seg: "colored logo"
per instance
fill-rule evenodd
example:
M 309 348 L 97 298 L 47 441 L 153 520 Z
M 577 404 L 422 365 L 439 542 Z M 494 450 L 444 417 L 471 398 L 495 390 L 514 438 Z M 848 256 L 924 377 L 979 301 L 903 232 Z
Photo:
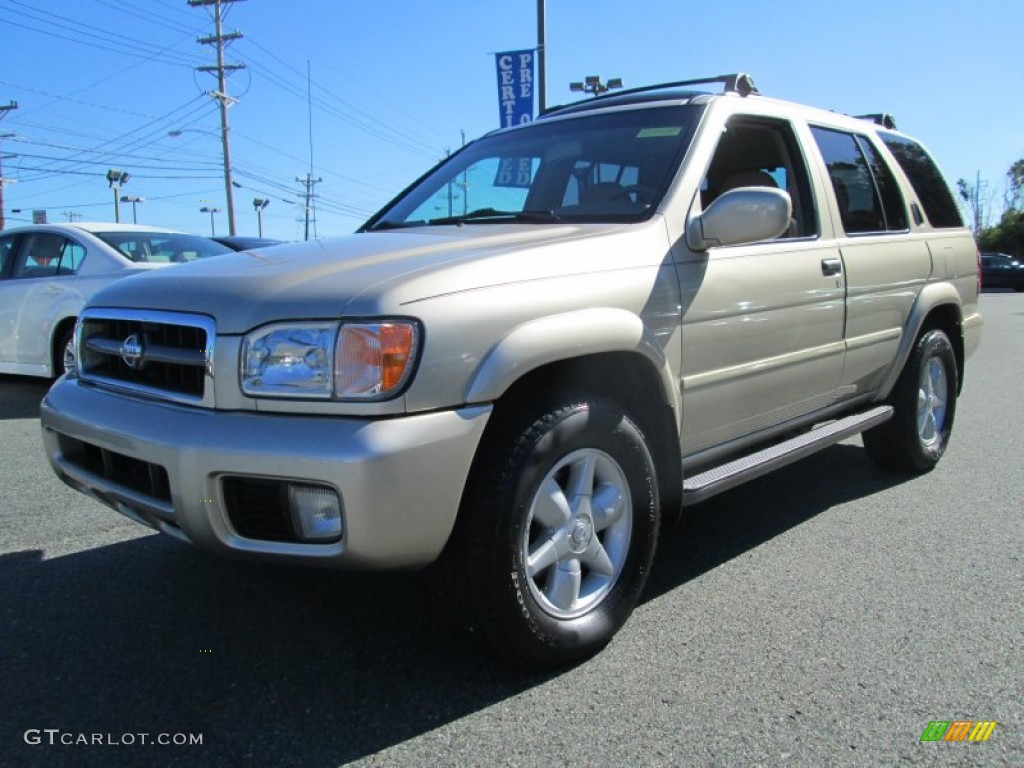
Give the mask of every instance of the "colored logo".
M 920 739 L 921 742 L 949 741 L 964 741 L 979 742 L 988 740 L 997 724 L 997 721 L 931 721 L 924 731 Z

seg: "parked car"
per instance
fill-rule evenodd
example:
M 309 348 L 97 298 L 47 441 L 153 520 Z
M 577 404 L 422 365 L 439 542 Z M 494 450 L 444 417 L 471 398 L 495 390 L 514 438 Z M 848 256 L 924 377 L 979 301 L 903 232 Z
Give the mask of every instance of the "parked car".
M 0 231 L 0 372 L 47 377 L 61 375 L 72 365 L 74 347 L 71 343 L 75 322 L 81 309 L 96 291 L 114 281 L 139 272 L 218 254 L 229 253 L 229 249 L 206 238 L 175 231 L 137 225 L 77 222 L 72 224 L 33 225 Z
M 546 666 L 569 663 L 599 651 L 626 621 L 644 589 L 661 529 L 691 505 L 860 432 L 870 458 L 886 470 L 922 474 L 937 465 L 949 443 L 966 361 L 980 342 L 977 246 L 942 175 L 924 147 L 882 118 L 861 119 L 761 96 L 744 74 L 614 93 L 550 111 L 533 122 L 487 134 L 438 165 L 348 237 L 278 246 L 258 255 L 235 254 L 117 283 L 98 293 L 79 320 L 77 369 L 50 389 L 40 409 L 46 452 L 58 477 L 130 518 L 213 552 L 269 562 L 369 569 L 421 567 L 439 560 L 453 612 L 491 651 L 516 664 Z
M 226 246 L 235 251 L 251 250 L 257 248 L 263 248 L 280 244 L 284 241 L 269 238 L 246 236 L 213 236 L 211 239 Z
M 1024 265 L 1012 256 L 1002 253 L 982 252 L 981 257 L 982 283 L 984 288 L 1012 288 L 1019 292 L 1024 290 Z

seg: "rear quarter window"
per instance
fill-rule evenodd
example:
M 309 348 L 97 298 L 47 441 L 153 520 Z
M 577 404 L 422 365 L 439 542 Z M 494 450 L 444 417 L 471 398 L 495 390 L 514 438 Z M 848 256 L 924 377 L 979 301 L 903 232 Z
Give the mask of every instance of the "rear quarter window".
M 879 131 L 879 136 L 894 157 L 913 187 L 928 220 L 936 228 L 958 228 L 964 226 L 959 209 L 949 187 L 935 162 L 921 145 L 907 137 Z

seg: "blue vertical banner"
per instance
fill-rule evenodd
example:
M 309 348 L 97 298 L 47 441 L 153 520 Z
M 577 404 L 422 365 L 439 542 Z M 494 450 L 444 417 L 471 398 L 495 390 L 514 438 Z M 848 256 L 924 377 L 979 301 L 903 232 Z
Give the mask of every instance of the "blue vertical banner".
M 533 49 L 522 50 L 495 54 L 498 85 L 500 118 L 500 127 L 507 127 L 529 122 L 533 119 L 534 89 L 534 71 L 535 53 Z

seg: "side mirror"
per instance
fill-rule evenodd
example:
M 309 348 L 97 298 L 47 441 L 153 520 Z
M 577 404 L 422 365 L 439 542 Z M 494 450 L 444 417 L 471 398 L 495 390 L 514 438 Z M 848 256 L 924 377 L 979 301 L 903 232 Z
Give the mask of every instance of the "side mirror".
M 789 194 L 783 190 L 766 187 L 740 187 L 724 193 L 717 198 L 699 215 L 693 217 L 686 225 L 686 240 L 691 250 L 702 251 L 712 247 L 758 242 L 775 238 L 787 230 L 790 224 L 792 213 L 792 204 Z

